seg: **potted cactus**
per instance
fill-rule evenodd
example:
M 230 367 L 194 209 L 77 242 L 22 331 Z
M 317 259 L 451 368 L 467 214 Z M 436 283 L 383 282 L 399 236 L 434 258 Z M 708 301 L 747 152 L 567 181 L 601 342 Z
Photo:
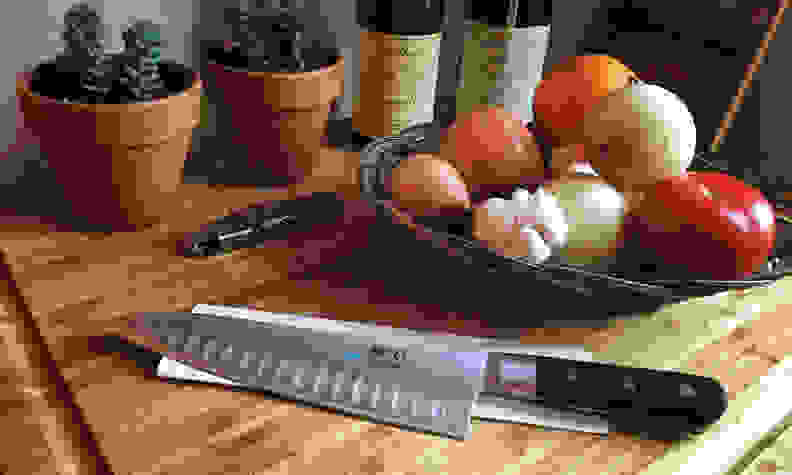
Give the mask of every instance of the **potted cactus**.
M 123 32 L 124 48 L 121 52 L 109 53 L 104 51 L 101 35 L 102 27 L 100 17 L 87 5 L 80 3 L 72 6 L 64 16 L 64 50 L 53 59 L 41 63 L 18 77 L 17 92 L 25 125 L 38 138 L 43 152 L 77 218 L 115 229 L 134 229 L 159 222 L 164 214 L 180 207 L 174 193 L 182 181 L 182 172 L 186 155 L 192 143 L 192 133 L 199 120 L 201 83 L 196 72 L 176 62 L 160 59 L 160 50 L 163 44 L 159 27 L 150 21 L 136 21 Z
M 337 46 L 323 44 L 318 35 L 313 37 L 296 16 L 281 8 L 276 15 L 255 15 L 238 8 L 225 9 L 225 23 L 233 26 L 231 38 L 221 44 L 211 44 L 206 49 L 207 69 L 206 80 L 209 97 L 225 105 L 230 112 L 229 120 L 235 131 L 234 141 L 246 152 L 250 168 L 267 174 L 267 180 L 274 185 L 285 185 L 299 182 L 313 169 L 325 132 L 332 103 L 343 91 L 343 59 Z

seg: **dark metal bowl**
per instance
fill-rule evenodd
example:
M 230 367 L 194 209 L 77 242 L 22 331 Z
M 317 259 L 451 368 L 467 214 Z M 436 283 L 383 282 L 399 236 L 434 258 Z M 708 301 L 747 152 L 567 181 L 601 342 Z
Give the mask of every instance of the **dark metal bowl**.
M 783 249 L 792 236 L 792 226 L 781 219 L 777 220 L 776 248 L 769 261 L 767 268 L 744 280 L 728 281 L 673 279 L 641 271 L 634 266 L 622 268 L 617 264 L 605 270 L 584 266 L 568 265 L 552 259 L 544 264 L 534 264 L 524 259 L 503 257 L 488 248 L 472 236 L 472 214 L 450 217 L 412 217 L 417 229 L 431 236 L 436 250 L 454 257 L 459 263 L 448 270 L 458 274 L 465 268 L 466 279 L 473 279 L 479 289 L 484 285 L 492 294 L 499 285 L 518 290 L 511 298 L 525 298 L 526 292 L 559 310 L 556 319 L 580 319 L 581 311 L 573 312 L 575 307 L 585 311 L 587 319 L 613 316 L 653 310 L 664 304 L 713 294 L 732 289 L 741 289 L 769 285 L 792 272 L 784 262 Z M 442 129 L 432 124 L 422 124 L 407 129 L 397 136 L 381 138 L 367 145 L 361 152 L 360 175 L 361 191 L 364 197 L 379 207 L 393 211 L 391 199 L 385 187 L 386 179 L 394 167 L 411 153 L 430 153 L 439 151 Z M 696 155 L 690 169 L 695 170 L 718 170 L 704 155 Z M 500 297 L 508 298 L 508 294 L 501 293 Z

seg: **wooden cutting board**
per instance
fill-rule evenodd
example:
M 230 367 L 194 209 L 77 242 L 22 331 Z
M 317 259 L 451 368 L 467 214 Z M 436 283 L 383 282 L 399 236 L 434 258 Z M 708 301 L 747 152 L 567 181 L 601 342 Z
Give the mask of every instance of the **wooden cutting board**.
M 329 313 L 345 319 L 385 321 L 401 327 L 429 319 L 444 322 L 447 329 L 465 328 L 465 317 L 358 287 L 330 286 L 326 280 L 295 279 L 293 269 L 327 257 L 344 244 L 344 229 L 292 242 L 281 242 L 219 258 L 185 259 L 176 252 L 183 233 L 229 211 L 260 200 L 286 198 L 292 191 L 212 190 L 197 185 L 185 187 L 185 212 L 168 223 L 142 232 L 106 235 L 57 232 L 45 234 L 32 230 L 2 234 L 0 243 L 37 326 L 102 452 L 116 474 L 347 474 L 489 474 L 500 473 L 559 474 L 722 473 L 723 464 L 734 466 L 791 412 L 781 385 L 790 378 L 787 348 L 792 348 L 792 325 L 786 317 L 792 308 L 781 296 L 792 289 L 792 279 L 750 292 L 735 292 L 675 305 L 650 315 L 612 322 L 606 329 L 524 329 L 522 342 L 582 344 L 599 359 L 651 367 L 681 369 L 719 378 L 727 386 L 731 400 L 729 410 L 720 423 L 694 440 L 675 444 L 642 440 L 626 434 L 595 435 L 551 430 L 525 425 L 476 421 L 472 439 L 460 442 L 398 429 L 249 392 L 208 385 L 166 383 L 150 375 L 124 351 L 121 340 L 143 343 L 128 327 L 138 311 L 187 311 L 197 303 L 248 305 L 269 311 Z M 7 418 L 8 425 L 26 424 L 46 413 L 20 404 Z M 27 425 L 18 438 L 38 447 L 53 447 L 53 443 Z M 8 473 L 37 473 L 28 469 L 39 460 L 6 461 Z M 771 406 L 762 417 L 741 418 L 755 407 Z M 42 463 L 58 464 L 58 455 L 40 455 Z M 6 378 L 19 394 L 26 383 Z M 24 318 L 17 312 L 8 318 Z

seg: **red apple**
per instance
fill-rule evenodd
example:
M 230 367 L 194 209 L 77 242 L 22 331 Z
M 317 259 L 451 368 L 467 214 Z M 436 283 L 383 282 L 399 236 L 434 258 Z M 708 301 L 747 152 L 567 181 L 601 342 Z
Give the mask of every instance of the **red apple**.
M 765 264 L 773 248 L 775 237 L 775 218 L 773 209 L 760 191 L 726 174 L 715 172 L 691 172 L 682 176 L 666 178 L 648 187 L 640 206 L 635 212 L 639 245 L 648 252 L 654 252 L 661 262 L 678 272 L 680 280 L 694 279 L 732 280 L 744 278 L 757 271 Z

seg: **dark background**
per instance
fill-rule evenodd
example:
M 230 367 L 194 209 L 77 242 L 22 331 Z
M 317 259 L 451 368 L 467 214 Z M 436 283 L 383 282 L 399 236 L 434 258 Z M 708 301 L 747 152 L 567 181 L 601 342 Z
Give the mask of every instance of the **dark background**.
M 693 113 L 697 129 L 697 151 L 708 151 L 717 130 L 768 27 L 777 2 L 765 0 L 668 0 L 661 2 L 649 0 L 622 0 L 603 3 L 595 10 L 580 46 L 583 52 L 604 53 L 619 58 L 645 80 L 659 84 L 680 96 Z M 786 152 L 782 139 L 767 126 L 776 121 L 771 118 L 774 109 L 765 107 L 769 101 L 784 101 L 788 106 L 788 94 L 774 87 L 788 81 L 779 60 L 787 54 L 786 35 L 779 34 L 770 44 L 769 53 L 777 62 L 762 65 L 758 74 L 754 75 L 751 87 L 717 154 L 711 157 L 720 165 L 726 166 L 730 173 L 760 187 L 768 194 L 774 195 L 790 187 L 790 166 L 784 166 Z M 783 23 L 778 31 L 785 34 Z M 772 75 L 772 82 L 764 79 Z

